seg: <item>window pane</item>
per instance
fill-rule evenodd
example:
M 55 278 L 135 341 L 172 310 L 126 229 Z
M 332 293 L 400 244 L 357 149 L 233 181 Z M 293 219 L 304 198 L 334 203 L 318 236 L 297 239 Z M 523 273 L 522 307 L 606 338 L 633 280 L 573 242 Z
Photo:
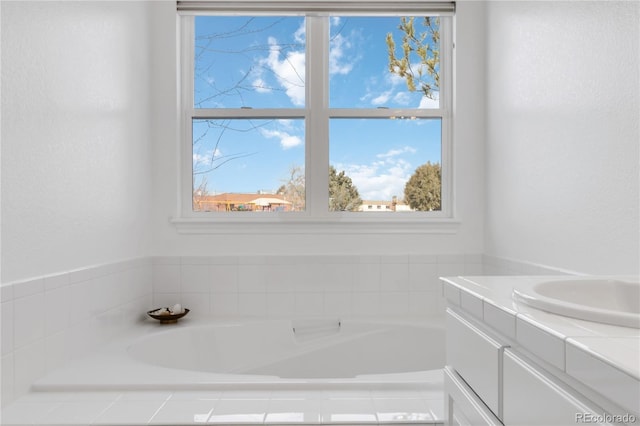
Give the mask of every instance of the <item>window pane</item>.
M 193 211 L 300 211 L 305 209 L 304 140 L 304 119 L 289 120 L 275 119 L 270 120 L 238 119 L 194 119 L 193 124 Z
M 330 123 L 330 170 L 329 211 L 386 211 L 390 212 L 409 211 L 441 211 L 441 119 L 402 119 L 332 119 Z
M 196 16 L 195 21 L 194 108 L 237 108 L 241 107 L 264 108 L 280 108 L 303 107 L 305 102 L 304 78 L 305 74 L 305 17 Z
M 330 26 L 330 51 L 329 55 L 330 89 L 330 106 L 334 108 L 439 108 L 439 76 L 440 72 L 439 49 L 439 19 L 435 17 L 342 17 L 332 16 Z

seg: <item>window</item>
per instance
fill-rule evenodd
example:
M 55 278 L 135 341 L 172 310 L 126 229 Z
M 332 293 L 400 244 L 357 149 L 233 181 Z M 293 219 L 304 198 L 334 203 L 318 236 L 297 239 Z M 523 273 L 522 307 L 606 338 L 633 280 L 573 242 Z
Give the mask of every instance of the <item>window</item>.
M 403 3 L 402 10 L 380 10 L 380 6 L 352 3 L 326 5 L 322 3 L 301 4 L 293 11 L 290 4 L 244 2 L 239 6 L 202 2 L 178 2 L 181 19 L 182 213 L 184 217 L 245 218 L 250 221 L 265 217 L 322 219 L 372 217 L 394 220 L 408 216 L 423 218 L 451 217 L 451 165 L 449 125 L 451 120 L 451 3 Z

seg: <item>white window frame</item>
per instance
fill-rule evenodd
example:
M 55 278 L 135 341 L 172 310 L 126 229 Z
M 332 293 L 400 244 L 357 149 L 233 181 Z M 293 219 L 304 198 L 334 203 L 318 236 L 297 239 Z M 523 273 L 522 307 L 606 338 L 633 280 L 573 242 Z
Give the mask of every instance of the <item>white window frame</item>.
M 344 232 L 346 226 L 353 232 L 425 233 L 455 233 L 459 224 L 454 215 L 452 139 L 453 84 L 453 17 L 442 16 L 440 27 L 441 42 L 440 51 L 441 86 L 439 96 L 439 108 L 421 109 L 329 108 L 329 21 L 327 17 L 331 15 L 348 16 L 416 16 L 433 15 L 428 2 L 403 2 L 401 7 L 387 3 L 329 2 L 297 3 L 299 11 L 291 9 L 291 3 L 270 2 L 211 2 L 177 2 L 191 4 L 188 12 L 181 11 L 178 20 L 179 36 L 179 131 L 180 135 L 178 215 L 171 220 L 181 233 L 220 233 L 267 232 L 271 233 L 306 232 Z M 383 212 L 329 212 L 329 119 L 334 118 L 388 118 L 392 117 L 441 118 L 441 195 L 442 203 L 440 211 L 395 213 Z M 305 120 L 305 175 L 306 203 L 304 212 L 194 212 L 192 207 L 193 193 L 192 185 L 193 173 L 192 119 L 237 118 L 284 118 Z M 196 14 L 257 16 L 262 15 L 304 15 L 306 19 L 306 43 L 305 108 L 219 108 L 213 109 L 195 108 L 193 79 L 195 19 Z

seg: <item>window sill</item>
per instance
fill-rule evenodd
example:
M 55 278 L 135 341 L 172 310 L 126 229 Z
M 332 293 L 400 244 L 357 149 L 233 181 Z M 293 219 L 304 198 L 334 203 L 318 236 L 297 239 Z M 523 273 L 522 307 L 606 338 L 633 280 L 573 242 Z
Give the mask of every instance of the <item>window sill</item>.
M 226 217 L 222 218 L 173 218 L 169 221 L 175 226 L 178 233 L 183 234 L 373 234 L 456 234 L 460 226 L 460 221 L 452 218 L 383 218 L 379 217 L 335 218 L 294 218 L 275 215 L 270 217 L 250 218 L 245 217 L 239 218 Z

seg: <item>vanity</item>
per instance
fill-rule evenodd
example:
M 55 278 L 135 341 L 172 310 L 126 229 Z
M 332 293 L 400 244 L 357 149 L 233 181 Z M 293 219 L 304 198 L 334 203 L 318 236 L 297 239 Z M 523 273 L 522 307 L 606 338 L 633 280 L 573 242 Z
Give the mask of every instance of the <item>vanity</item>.
M 442 278 L 443 294 L 447 301 L 447 357 L 445 371 L 445 396 L 449 425 L 519 425 L 640 424 L 640 316 L 638 312 L 638 277 L 588 278 L 564 276 L 479 276 Z

